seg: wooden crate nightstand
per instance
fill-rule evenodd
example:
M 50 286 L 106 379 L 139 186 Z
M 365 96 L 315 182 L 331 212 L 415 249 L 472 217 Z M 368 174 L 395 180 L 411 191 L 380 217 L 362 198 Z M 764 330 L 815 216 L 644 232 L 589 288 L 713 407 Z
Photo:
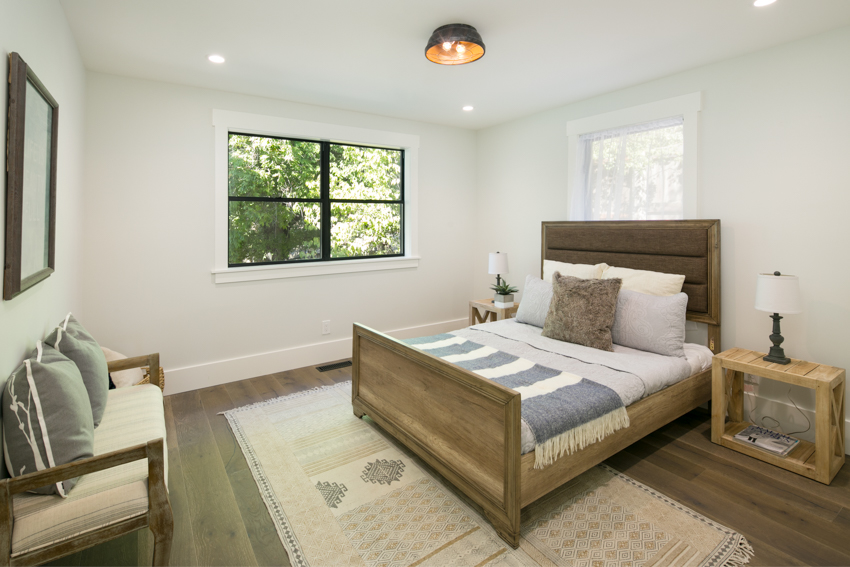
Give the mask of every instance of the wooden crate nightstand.
M 506 319 L 515 316 L 519 306 L 519 302 L 515 302 L 513 306 L 509 308 L 502 308 L 495 306 L 492 299 L 484 299 L 480 300 L 471 300 L 469 303 L 469 326 L 481 323 Z M 479 313 L 479 309 L 483 311 L 483 316 Z
M 711 433 L 713 442 L 826 484 L 830 483 L 845 461 L 844 445 L 845 401 L 845 369 L 792 359 L 790 364 L 784 365 L 763 361 L 766 354 L 734 347 L 713 357 L 712 376 L 712 424 Z M 801 440 L 796 448 L 786 457 L 779 457 L 735 440 L 733 436 L 751 424 L 743 416 L 743 373 L 812 389 L 816 391 L 815 444 Z M 729 421 L 725 421 L 728 408 Z

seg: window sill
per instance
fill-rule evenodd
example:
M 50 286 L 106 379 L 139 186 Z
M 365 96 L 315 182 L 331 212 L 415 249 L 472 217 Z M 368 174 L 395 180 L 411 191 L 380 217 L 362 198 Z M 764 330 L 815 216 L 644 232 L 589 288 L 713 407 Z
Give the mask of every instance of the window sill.
M 350 273 L 417 268 L 419 263 L 419 256 L 405 256 L 401 257 L 334 261 L 330 262 L 314 262 L 302 264 L 288 264 L 218 269 L 212 271 L 214 283 L 219 284 L 277 279 L 328 275 L 333 274 Z

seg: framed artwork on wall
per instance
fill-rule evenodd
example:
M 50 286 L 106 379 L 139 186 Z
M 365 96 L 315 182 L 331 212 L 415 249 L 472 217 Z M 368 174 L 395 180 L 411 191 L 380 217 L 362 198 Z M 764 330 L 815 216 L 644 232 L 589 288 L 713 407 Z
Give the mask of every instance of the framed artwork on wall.
M 3 299 L 9 300 L 53 274 L 55 263 L 56 175 L 57 163 L 58 104 L 32 70 L 16 52 L 9 55 L 9 76 L 7 151 L 5 264 L 4 268 Z

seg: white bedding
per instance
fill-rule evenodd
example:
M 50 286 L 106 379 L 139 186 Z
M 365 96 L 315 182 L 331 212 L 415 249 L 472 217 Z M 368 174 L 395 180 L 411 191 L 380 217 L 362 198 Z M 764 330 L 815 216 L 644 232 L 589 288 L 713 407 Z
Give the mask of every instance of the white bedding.
M 670 357 L 633 349 L 614 344 L 614 353 L 543 337 L 541 328 L 509 319 L 474 326 L 450 333 L 554 369 L 575 373 L 613 389 L 619 395 L 626 406 L 690 376 L 711 367 L 712 353 L 706 346 L 686 343 L 684 347 L 686 358 Z M 522 427 L 522 454 L 535 450 L 534 434 L 523 420 Z

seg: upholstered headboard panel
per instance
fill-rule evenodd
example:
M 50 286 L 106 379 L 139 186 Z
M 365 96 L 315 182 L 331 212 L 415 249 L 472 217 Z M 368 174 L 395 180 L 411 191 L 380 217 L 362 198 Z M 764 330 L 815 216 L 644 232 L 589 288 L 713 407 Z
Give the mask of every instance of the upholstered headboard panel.
M 587 264 L 607 263 L 612 266 L 685 275 L 684 292 L 689 295 L 687 319 L 712 325 L 720 325 L 720 220 L 682 220 L 678 221 L 601 221 L 579 222 L 542 222 L 542 260 L 546 259 L 564 262 Z

